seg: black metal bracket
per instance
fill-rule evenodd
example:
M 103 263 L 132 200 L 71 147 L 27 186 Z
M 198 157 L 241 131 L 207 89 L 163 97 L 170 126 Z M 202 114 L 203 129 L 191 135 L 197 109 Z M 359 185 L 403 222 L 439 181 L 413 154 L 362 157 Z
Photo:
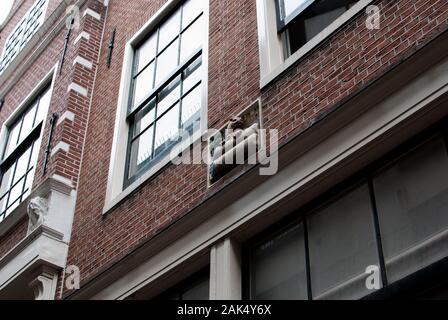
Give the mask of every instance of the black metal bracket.
M 114 28 L 112 32 L 111 39 L 109 43 L 108 48 L 107 62 L 107 67 L 110 68 L 111 64 L 112 56 L 115 42 L 116 32 L 116 28 Z
M 1 97 L 0 100 L 0 111 L 3 107 L 5 102 L 5 98 L 3 97 Z
M 52 140 L 57 119 L 58 119 L 58 115 L 55 113 L 53 113 L 51 118 L 50 121 L 50 130 L 47 145 L 45 152 L 45 157 L 43 165 L 42 176 L 45 176 L 46 174 L 49 157 L 50 156 Z

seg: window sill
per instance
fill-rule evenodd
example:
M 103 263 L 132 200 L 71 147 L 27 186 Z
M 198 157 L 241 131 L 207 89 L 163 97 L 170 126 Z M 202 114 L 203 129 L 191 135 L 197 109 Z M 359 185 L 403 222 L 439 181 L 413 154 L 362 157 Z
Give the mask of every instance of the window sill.
M 188 141 L 175 146 L 174 147 L 171 152 L 170 152 L 150 169 L 120 193 L 111 200 L 110 201 L 106 200 L 103 210 L 103 217 L 109 214 L 118 206 L 130 196 L 144 185 L 148 181 L 154 178 L 163 171 L 163 169 L 169 165 L 172 161 L 171 154 L 181 154 L 188 148 L 189 148 L 202 140 L 202 136 L 200 133 L 194 133 L 193 136 L 192 142 Z
M 353 18 L 366 8 L 374 0 L 360 0 L 359 2 L 347 11 L 316 36 L 308 42 L 296 52 L 286 59 L 283 63 L 279 65 L 272 71 L 261 77 L 260 84 L 260 88 L 263 89 L 275 81 L 280 76 L 287 71 L 294 65 L 322 43 L 324 41 L 331 36 Z

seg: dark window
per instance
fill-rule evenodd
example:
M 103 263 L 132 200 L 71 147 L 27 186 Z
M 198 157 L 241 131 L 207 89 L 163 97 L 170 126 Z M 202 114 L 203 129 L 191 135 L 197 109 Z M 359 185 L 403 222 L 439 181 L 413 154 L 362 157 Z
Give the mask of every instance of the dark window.
M 202 0 L 189 0 L 184 3 L 170 16 L 137 47 L 134 62 L 132 85 L 133 90 L 131 95 L 128 119 L 130 130 L 127 172 L 125 185 L 133 182 L 139 176 L 146 171 L 161 157 L 167 154 L 170 150 L 179 140 L 179 134 L 181 130 L 193 132 L 194 124 L 201 120 L 202 99 L 202 44 L 204 28 L 203 4 Z
M 285 42 L 285 51 L 287 56 L 291 55 L 322 31 L 358 1 L 359 0 L 275 0 L 277 9 L 278 30 Z
M 335 190 L 321 197 L 303 208 L 300 220 L 284 231 L 278 232 L 253 241 L 246 246 L 247 271 L 245 292 L 249 299 L 360 299 L 376 293 L 366 287 L 367 267 L 376 266 L 379 271 L 381 290 L 377 292 L 385 297 L 388 289 L 394 292 L 401 287 L 407 287 L 400 283 L 424 270 L 448 258 L 448 140 L 443 130 L 436 126 L 420 136 L 410 141 L 386 157 L 335 189 L 344 191 L 335 195 Z M 410 279 L 411 283 L 416 283 L 416 279 Z
M 252 247 L 250 251 L 251 270 L 250 275 L 251 290 L 250 294 L 252 300 L 270 300 L 274 299 L 295 300 L 307 299 L 308 294 L 307 290 L 304 233 L 303 225 L 299 224 L 273 236 Z
M 209 268 L 206 268 L 174 287 L 159 296 L 154 299 L 157 300 L 178 300 L 182 301 L 203 300 L 201 301 L 209 300 L 210 272 Z
M 48 87 L 34 100 L 26 111 L 22 113 L 12 125 L 8 129 L 8 136 L 3 153 L 3 159 L 0 165 L 1 180 L 0 191 L 0 222 L 4 220 L 22 201 L 26 199 L 31 192 L 40 144 L 41 139 L 42 123 L 48 111 L 51 97 L 51 93 Z
M 18 54 L 22 50 L 44 21 L 45 11 L 48 0 L 37 0 L 32 7 L 18 24 L 7 38 L 0 63 L 0 74 L 8 65 Z

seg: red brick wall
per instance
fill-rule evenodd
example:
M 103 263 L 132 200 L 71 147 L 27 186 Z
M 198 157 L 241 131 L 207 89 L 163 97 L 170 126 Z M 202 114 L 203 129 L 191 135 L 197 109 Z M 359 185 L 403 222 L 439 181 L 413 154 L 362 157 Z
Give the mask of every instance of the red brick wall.
M 69 85 L 75 78 L 80 77 L 92 87 L 96 65 L 93 71 L 84 71 L 79 65 L 73 66 L 73 61 L 77 54 L 96 62 L 102 31 L 97 24 L 102 26 L 102 22 L 92 22 L 89 16 L 82 20 L 81 29 L 73 31 L 70 40 L 62 74 L 58 74 L 54 87 L 47 119 L 55 112 L 60 116 L 67 110 L 71 110 L 76 116 L 76 123 L 65 122 L 56 128 L 52 142 L 53 147 L 60 141 L 65 141 L 71 145 L 69 154 L 59 152 L 56 156 L 49 159 L 46 176 L 42 176 L 45 149 L 47 144 L 50 127 L 48 119 L 42 137 L 42 143 L 35 176 L 34 189 L 41 185 L 46 179 L 54 174 L 58 174 L 72 180 L 75 186 L 78 178 L 81 156 L 87 122 L 90 97 L 77 99 L 76 94 L 72 93 L 68 94 L 67 89 Z M 64 27 L 20 79 L 15 83 L 10 91 L 5 96 L 5 103 L 0 113 L 0 126 L 25 99 L 59 61 L 64 47 L 64 40 L 68 30 Z M 25 237 L 28 223 L 26 218 L 0 238 L 0 259 Z M 92 39 L 87 43 L 83 40 L 74 46 L 74 40 L 82 29 L 89 31 Z M 96 0 L 89 0 L 81 10 L 81 14 L 88 6 L 96 9 L 103 9 L 101 3 Z M 50 0 L 47 16 L 53 11 L 61 0 Z M 27 1 L 20 7 L 19 13 L 23 6 L 25 13 L 34 1 Z M 15 16 L 5 28 L 6 31 L 16 19 Z M 5 83 L 13 81 L 13 75 Z M 94 50 L 94 53 L 83 51 Z M 22 60 L 26 61 L 31 54 Z
M 281 142 L 311 125 L 314 119 L 371 80 L 377 78 L 421 44 L 447 29 L 448 5 L 447 0 L 387 0 L 377 1 L 382 11 L 382 29 L 370 32 L 365 26 L 365 16 L 361 16 L 346 26 L 290 70 L 280 79 L 261 92 L 259 86 L 258 42 L 255 1 L 210 0 L 209 100 L 208 111 L 209 127 L 220 127 L 230 117 L 262 95 L 265 127 L 279 129 Z M 208 196 L 205 166 L 169 166 L 105 217 L 102 214 L 105 198 L 124 49 L 126 43 L 161 5 L 164 1 L 136 0 L 131 2 L 111 1 L 102 47 L 101 61 L 106 60 L 106 49 L 112 28 L 118 28 L 112 67 L 108 70 L 103 62 L 99 66 L 82 163 L 73 233 L 68 263 L 80 266 L 83 283 L 87 281 L 128 253 L 145 239 L 149 238 L 186 213 L 196 204 Z

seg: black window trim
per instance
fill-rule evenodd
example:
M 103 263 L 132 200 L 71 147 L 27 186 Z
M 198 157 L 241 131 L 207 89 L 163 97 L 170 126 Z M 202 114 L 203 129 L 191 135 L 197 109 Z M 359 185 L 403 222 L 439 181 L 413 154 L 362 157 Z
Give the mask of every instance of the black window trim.
M 380 172 L 396 163 L 403 157 L 422 146 L 426 143 L 439 137 L 443 139 L 448 157 L 448 116 L 439 121 L 398 146 L 386 154 L 352 175 L 352 176 L 333 187 L 329 190 L 301 207 L 293 211 L 285 218 L 277 222 L 249 240 L 242 246 L 243 258 L 242 278 L 243 294 L 243 300 L 251 300 L 251 272 L 251 266 L 250 255 L 251 251 L 256 245 L 264 242 L 270 239 L 280 232 L 285 231 L 302 222 L 304 229 L 308 295 L 308 299 L 311 300 L 312 295 L 310 276 L 309 251 L 307 229 L 307 218 L 316 211 L 334 201 L 341 198 L 363 184 L 368 184 L 370 194 L 373 190 L 373 177 Z M 402 295 L 403 293 L 396 292 L 398 287 L 408 286 L 410 282 L 422 282 L 415 280 L 414 274 L 405 277 L 393 283 L 388 283 L 386 268 L 384 258 L 384 250 L 382 243 L 381 233 L 379 229 L 378 213 L 375 205 L 372 209 L 373 213 L 375 237 L 380 266 L 381 278 L 383 286 L 380 290 L 375 291 L 360 299 L 379 299 L 385 297 Z M 448 257 L 446 257 L 423 269 L 416 272 L 415 274 L 425 274 L 425 270 L 445 261 L 443 265 L 448 265 Z

